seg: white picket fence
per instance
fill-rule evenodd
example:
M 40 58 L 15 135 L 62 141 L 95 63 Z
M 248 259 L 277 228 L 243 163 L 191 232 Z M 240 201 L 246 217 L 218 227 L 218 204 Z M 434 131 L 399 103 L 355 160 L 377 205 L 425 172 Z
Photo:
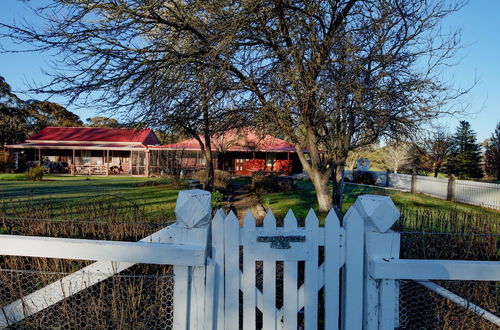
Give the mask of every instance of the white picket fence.
M 454 180 L 451 193 L 448 188 L 449 179 L 424 176 L 417 175 L 415 179 L 415 192 L 442 199 L 449 199 L 457 202 L 500 210 L 500 184 L 462 180 Z M 410 192 L 412 187 L 412 175 L 408 174 L 390 173 L 384 172 L 370 171 L 376 178 L 376 185 Z M 352 171 L 346 171 L 346 177 L 352 180 Z M 386 181 L 389 177 L 389 182 Z
M 325 329 L 390 329 L 398 327 L 399 314 L 398 305 L 399 293 L 398 282 L 401 278 L 413 280 L 499 326 L 500 320 L 497 315 L 467 301 L 432 282 L 438 280 L 500 281 L 500 262 L 483 261 L 411 260 L 399 259 L 400 237 L 389 229 L 399 217 L 399 213 L 389 197 L 367 195 L 359 197 L 343 219 L 343 227 L 333 210 L 328 214 L 322 227 L 311 209 L 302 227 L 290 210 L 280 227 L 272 213 L 268 213 L 262 226 L 257 226 L 251 214 L 247 214 L 242 227 L 233 213 L 225 214 L 220 210 L 211 219 L 210 194 L 200 190 L 180 191 L 176 208 L 177 222 L 136 243 L 0 235 L 0 255 L 25 256 L 93 260 L 97 262 L 6 306 L 1 307 L 0 328 L 11 326 L 137 263 L 174 265 L 174 329 L 296 329 L 302 326 L 306 329 L 316 329 L 320 322 Z M 282 291 L 281 305 L 276 299 Z
M 455 180 L 453 186 L 453 195 L 451 199 L 461 203 L 496 209 L 500 209 L 500 184 L 462 180 Z M 416 192 L 443 199 L 448 199 L 448 179 L 428 177 L 424 176 L 416 176 Z M 389 187 L 393 187 L 399 189 L 409 191 L 411 190 L 411 175 L 407 174 L 403 174 L 389 173 Z

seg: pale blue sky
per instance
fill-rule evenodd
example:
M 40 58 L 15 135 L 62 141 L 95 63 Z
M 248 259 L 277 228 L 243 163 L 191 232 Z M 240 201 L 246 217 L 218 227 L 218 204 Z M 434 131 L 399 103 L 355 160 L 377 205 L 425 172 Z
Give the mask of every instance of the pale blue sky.
M 500 120 L 500 20 L 498 16 L 500 12 L 500 0 L 471 0 L 469 4 L 459 12 L 448 18 L 443 24 L 443 29 L 458 28 L 462 29 L 462 41 L 466 47 L 458 51 L 457 61 L 460 61 L 457 66 L 447 69 L 445 76 L 449 81 L 457 86 L 467 87 L 473 83 L 476 76 L 479 80 L 477 85 L 464 100 L 464 104 L 468 104 L 471 114 L 464 117 L 456 118 L 449 117 L 441 120 L 440 124 L 447 126 L 450 132 L 454 132 L 459 120 L 468 120 L 477 134 L 479 142 L 490 137 L 496 125 Z M 26 99 L 30 97 L 44 99 L 41 95 L 27 95 L 21 92 L 26 89 L 26 82 L 42 83 L 47 81 L 47 77 L 41 72 L 42 68 L 48 69 L 49 55 L 45 54 L 19 53 L 17 54 L 0 54 L 0 73 L 7 81 L 21 98 Z M 23 17 L 29 20 L 35 19 L 25 8 L 22 1 L 16 0 L 0 0 L 0 21 L 10 23 L 15 19 Z M 97 115 L 92 109 L 78 109 L 69 105 L 68 109 L 76 113 L 84 120 L 89 117 Z M 65 105 L 66 101 L 63 97 L 55 97 L 50 100 Z M 34 6 L 49 0 L 32 0 L 28 3 Z M 0 40 L 0 44 L 6 46 L 13 46 L 9 40 Z

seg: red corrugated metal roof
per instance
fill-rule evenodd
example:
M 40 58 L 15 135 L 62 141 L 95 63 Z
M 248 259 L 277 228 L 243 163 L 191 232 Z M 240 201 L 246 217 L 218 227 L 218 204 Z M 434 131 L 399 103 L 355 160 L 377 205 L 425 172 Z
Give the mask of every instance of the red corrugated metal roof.
M 128 129 L 98 128 L 81 127 L 47 127 L 30 137 L 27 141 L 50 141 L 73 142 L 110 142 L 141 143 L 145 145 L 150 145 L 159 144 L 158 140 L 151 129 L 144 129 L 140 130 Z
M 6 148 L 19 149 L 76 149 L 99 150 L 128 150 L 132 149 L 136 150 L 146 149 L 147 147 L 142 144 L 133 143 L 129 144 L 125 143 L 96 143 L 74 142 L 76 143 L 60 142 L 57 143 L 53 142 L 45 142 L 30 142 L 15 144 L 5 145 Z
M 258 135 L 255 130 L 251 128 L 246 128 L 239 130 L 231 130 L 223 134 L 219 134 L 212 136 L 211 140 L 212 144 L 212 150 L 227 151 L 256 151 L 279 152 L 295 152 L 295 147 L 291 144 L 281 139 L 268 135 Z M 154 148 L 172 150 L 200 150 L 200 146 L 198 140 L 192 138 L 177 143 L 151 147 Z M 200 139 L 204 142 L 204 137 Z

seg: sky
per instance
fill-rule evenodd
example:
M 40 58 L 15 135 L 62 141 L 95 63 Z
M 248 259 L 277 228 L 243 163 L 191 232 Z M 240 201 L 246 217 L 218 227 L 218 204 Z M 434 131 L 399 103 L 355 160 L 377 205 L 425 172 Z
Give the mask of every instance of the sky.
M 455 86 L 466 88 L 478 81 L 472 90 L 462 100 L 462 105 L 467 107 L 469 114 L 461 117 L 448 117 L 440 119 L 436 124 L 446 127 L 450 133 L 453 133 L 460 120 L 466 120 L 470 122 L 472 128 L 477 134 L 478 143 L 490 137 L 500 119 L 500 20 L 497 16 L 500 12 L 500 0 L 472 0 L 466 6 L 443 21 L 443 29 L 460 29 L 462 33 L 462 42 L 464 47 L 457 52 L 456 65 L 447 69 L 444 75 L 446 81 Z M 51 55 L 35 53 L 18 53 L 16 54 L 0 54 L 0 73 L 6 80 L 21 99 L 33 98 L 38 99 L 46 99 L 45 95 L 29 95 L 23 92 L 27 89 L 27 82 L 42 84 L 48 81 L 48 77 L 41 70 L 48 69 Z M 9 23 L 24 18 L 29 21 L 36 21 L 35 16 L 29 12 L 21 0 L 0 0 L 0 22 Z M 70 105 L 66 108 L 78 115 L 84 120 L 89 117 L 100 115 L 92 108 L 78 108 Z M 13 44 L 9 39 L 0 39 L 0 45 L 17 49 L 23 46 Z M 67 100 L 57 95 L 49 100 L 67 106 Z M 48 2 L 48 0 L 32 0 L 28 2 L 33 6 Z

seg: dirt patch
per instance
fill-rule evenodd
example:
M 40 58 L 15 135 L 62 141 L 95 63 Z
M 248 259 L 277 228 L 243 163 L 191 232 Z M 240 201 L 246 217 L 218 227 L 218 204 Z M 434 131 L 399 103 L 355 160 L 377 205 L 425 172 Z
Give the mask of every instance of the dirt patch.
M 243 220 L 248 210 L 252 213 L 257 222 L 258 226 L 261 222 L 265 215 L 265 211 L 258 199 L 255 195 L 250 189 L 249 185 L 239 184 L 233 184 L 233 190 L 230 202 L 230 209 L 235 212 L 238 218 L 241 226 L 243 224 Z

